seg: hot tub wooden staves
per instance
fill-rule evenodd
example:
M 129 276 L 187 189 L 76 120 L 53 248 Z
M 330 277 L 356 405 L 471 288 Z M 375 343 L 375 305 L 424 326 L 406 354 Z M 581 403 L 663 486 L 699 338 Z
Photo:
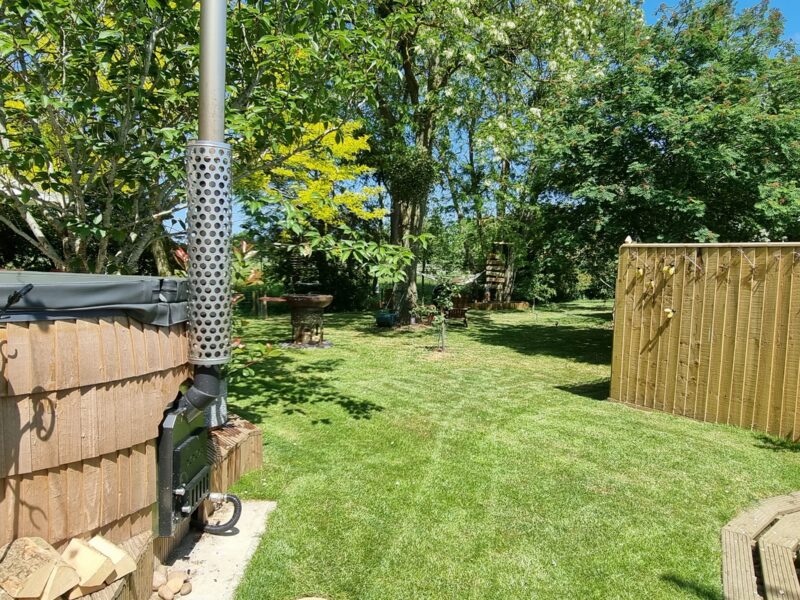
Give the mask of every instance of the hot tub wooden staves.
M 121 542 L 151 529 L 156 495 L 156 440 L 164 409 L 177 397 L 181 385 L 192 375 L 187 356 L 188 345 L 185 323 L 163 328 L 144 324 L 126 317 L 8 323 L 0 329 L 0 359 L 3 371 L 0 380 L 0 546 L 20 536 L 40 536 L 59 548 L 72 537 L 101 533 L 113 541 Z

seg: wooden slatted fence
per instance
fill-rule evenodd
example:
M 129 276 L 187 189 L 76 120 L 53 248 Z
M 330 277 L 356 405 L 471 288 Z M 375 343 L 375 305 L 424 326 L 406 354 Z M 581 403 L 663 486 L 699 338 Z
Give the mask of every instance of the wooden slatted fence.
M 800 431 L 800 243 L 755 243 L 751 244 L 626 244 L 620 248 L 616 294 L 610 399 L 620 402 L 706 421 L 740 426 L 799 441 Z

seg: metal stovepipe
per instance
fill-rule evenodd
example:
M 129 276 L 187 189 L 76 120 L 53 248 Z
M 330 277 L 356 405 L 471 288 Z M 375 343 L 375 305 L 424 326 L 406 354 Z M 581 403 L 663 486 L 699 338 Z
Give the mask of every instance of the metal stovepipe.
M 177 406 L 166 413 L 158 440 L 158 529 L 160 537 L 174 536 L 180 523 L 196 510 L 209 495 L 209 466 L 206 461 L 207 423 L 203 411 L 222 396 L 221 366 L 230 360 L 231 297 L 230 290 L 230 269 L 232 214 L 231 207 L 231 147 L 224 142 L 224 125 L 226 0 L 201 0 L 199 123 L 199 139 L 188 142 L 186 150 L 187 186 L 187 225 L 189 308 L 189 362 L 194 365 L 193 383 L 180 399 Z M 237 507 L 232 520 L 214 530 L 218 533 L 234 526 L 242 508 L 237 498 L 217 494 L 218 499 L 234 502 Z
M 200 27 L 200 74 L 199 107 L 199 139 L 205 141 L 224 142 L 225 77 L 226 65 L 226 28 L 227 6 L 226 0 L 203 0 L 201 4 Z
M 200 411 L 220 395 L 219 367 L 230 360 L 231 297 L 230 290 L 230 250 L 232 230 L 231 187 L 231 147 L 224 142 L 225 124 L 226 20 L 227 0 L 202 0 L 200 20 L 199 139 L 187 144 L 187 219 L 189 262 L 190 363 L 196 365 L 194 385 L 186 395 L 186 402 Z

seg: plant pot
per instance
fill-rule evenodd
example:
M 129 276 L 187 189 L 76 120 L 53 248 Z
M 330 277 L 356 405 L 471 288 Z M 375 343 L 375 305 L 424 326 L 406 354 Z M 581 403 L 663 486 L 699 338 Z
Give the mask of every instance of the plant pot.
M 375 313 L 376 325 L 379 327 L 392 327 L 396 324 L 398 315 L 396 312 L 390 311 L 380 311 Z

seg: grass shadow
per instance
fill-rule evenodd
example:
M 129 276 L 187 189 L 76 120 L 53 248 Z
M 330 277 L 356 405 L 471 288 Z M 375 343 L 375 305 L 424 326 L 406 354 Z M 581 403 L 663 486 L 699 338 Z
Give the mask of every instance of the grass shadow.
M 352 331 L 356 331 L 360 333 L 381 337 L 408 336 L 414 334 L 425 333 L 426 329 L 421 326 L 406 326 L 384 327 L 379 327 L 374 324 L 367 324 L 359 323 L 349 327 Z
M 563 314 L 567 315 L 571 318 L 590 319 L 601 323 L 610 324 L 613 320 L 613 307 L 600 305 L 596 306 L 588 306 L 584 303 L 580 302 L 565 302 L 567 303 L 553 304 L 536 309 L 544 314 L 555 315 Z
M 421 337 L 431 334 L 433 330 L 432 326 L 418 324 L 402 326 L 384 327 L 377 326 L 374 321 L 367 321 L 356 319 L 352 319 L 349 324 L 342 318 L 337 325 L 359 333 L 381 338 L 390 338 L 394 337 L 401 338 Z
M 786 438 L 783 438 L 766 434 L 757 434 L 757 441 L 756 447 L 770 450 L 778 452 L 800 452 L 800 442 L 795 442 Z
M 379 327 L 376 322 L 374 312 L 365 312 L 361 313 L 333 313 L 325 315 L 325 323 L 332 328 L 338 328 L 381 337 L 391 337 L 395 335 L 400 335 L 412 333 L 414 332 L 407 327 Z
M 558 389 L 572 394 L 599 401 L 603 401 L 608 400 L 610 389 L 610 378 L 603 378 L 594 381 L 576 384 L 554 386 Z
M 664 574 L 660 576 L 662 580 L 674 586 L 684 592 L 688 592 L 698 598 L 706 600 L 722 600 L 723 597 L 719 590 L 708 585 L 690 581 L 684 578 L 674 574 Z
M 233 412 L 254 423 L 262 423 L 270 410 L 278 407 L 284 415 L 301 415 L 311 417 L 313 424 L 327 425 L 333 422 L 328 418 L 316 418 L 311 409 L 314 405 L 326 404 L 338 406 L 351 418 L 357 420 L 370 419 L 373 413 L 382 411 L 383 407 L 371 401 L 357 400 L 342 393 L 329 384 L 330 376 L 343 362 L 339 359 L 322 359 L 309 364 L 300 363 L 290 356 L 283 354 L 269 359 L 253 367 L 255 372 L 253 376 L 229 386 L 230 401 Z M 248 398 L 246 403 L 236 400 Z
M 528 323 L 515 325 L 502 325 L 486 323 L 479 328 L 464 330 L 476 341 L 483 344 L 506 347 L 526 355 L 543 355 L 573 360 L 591 364 L 610 364 L 612 335 L 610 330 L 593 327 L 579 327 L 568 325 Z
M 599 321 L 606 323 L 610 323 L 613 319 L 613 313 L 609 310 L 598 310 L 596 311 L 584 312 L 580 312 L 572 313 L 576 316 L 584 318 L 591 319 Z

